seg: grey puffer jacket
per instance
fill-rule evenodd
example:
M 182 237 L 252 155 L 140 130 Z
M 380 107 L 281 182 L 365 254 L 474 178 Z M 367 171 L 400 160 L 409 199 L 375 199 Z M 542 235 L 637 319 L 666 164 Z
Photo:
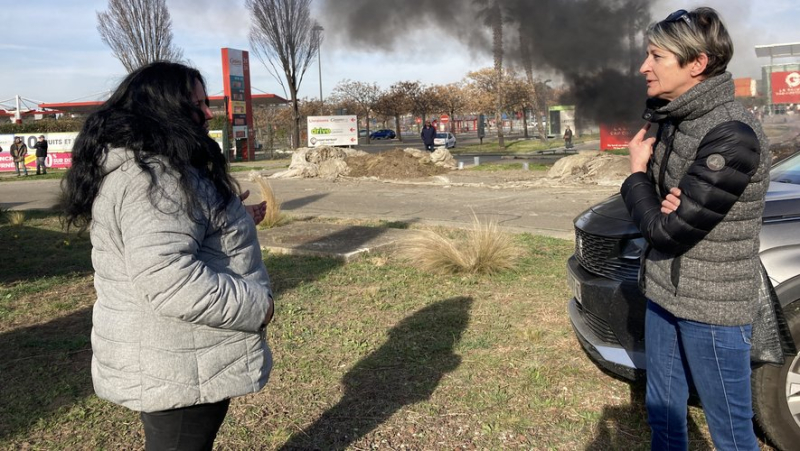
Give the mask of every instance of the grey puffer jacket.
M 644 266 L 644 289 L 646 296 L 677 317 L 726 327 L 752 323 L 759 286 L 759 235 L 765 195 L 769 182 L 770 153 L 766 137 L 759 123 L 734 98 L 734 86 L 730 74 L 726 73 L 703 81 L 676 99 L 646 112 L 645 118 L 659 124 L 658 136 L 648 173 L 633 173 L 623 184 L 621 192 L 631 215 L 650 245 Z M 682 190 L 680 207 L 673 213 L 667 216 L 660 212 L 660 204 L 672 186 Z
M 266 384 L 272 365 L 272 359 L 262 324 L 272 301 L 269 278 L 263 262 L 254 224 L 239 199 L 232 200 L 222 214 L 214 214 L 210 207 L 218 197 L 210 182 L 197 178 L 196 192 L 203 206 L 201 222 L 193 222 L 185 212 L 185 203 L 177 187 L 177 178 L 162 168 L 155 168 L 155 178 L 158 188 L 154 207 L 148 194 L 150 178 L 132 159 L 133 154 L 123 149 L 111 149 L 104 165 L 105 177 L 92 209 L 91 240 L 97 299 L 93 309 L 92 350 L 92 379 L 97 396 L 137 411 L 150 412 L 213 402 L 258 391 Z

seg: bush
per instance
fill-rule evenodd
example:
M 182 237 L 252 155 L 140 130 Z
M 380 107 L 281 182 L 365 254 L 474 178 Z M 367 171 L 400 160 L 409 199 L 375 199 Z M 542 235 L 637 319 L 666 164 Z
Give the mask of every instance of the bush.
M 444 273 L 496 273 L 513 267 L 520 255 L 510 236 L 500 230 L 496 221 L 481 222 L 475 214 L 472 229 L 467 232 L 465 238 L 461 240 L 454 240 L 432 231 L 425 232 L 400 244 L 400 256 L 425 271 Z
M 0 134 L 28 134 L 47 133 L 70 132 L 79 132 L 83 126 L 84 118 L 64 118 L 60 119 L 45 119 L 34 121 L 24 122 L 21 124 L 5 123 L 0 125 Z

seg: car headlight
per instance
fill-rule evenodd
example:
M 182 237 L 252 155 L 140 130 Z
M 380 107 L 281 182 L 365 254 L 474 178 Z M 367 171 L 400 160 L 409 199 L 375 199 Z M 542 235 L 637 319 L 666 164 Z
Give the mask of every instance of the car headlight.
M 639 260 L 646 245 L 646 241 L 643 237 L 639 237 L 634 239 L 622 240 L 620 244 L 619 258 L 626 259 L 635 260 Z

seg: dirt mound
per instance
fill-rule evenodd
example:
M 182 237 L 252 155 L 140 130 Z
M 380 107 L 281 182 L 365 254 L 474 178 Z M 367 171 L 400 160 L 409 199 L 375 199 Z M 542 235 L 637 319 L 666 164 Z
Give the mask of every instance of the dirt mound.
M 588 184 L 593 184 L 605 186 L 619 186 L 630 173 L 630 157 L 600 152 L 598 153 L 582 153 L 565 157 L 558 160 L 548 172 L 547 177 L 551 180 L 556 180 L 561 183 Z
M 395 180 L 427 177 L 447 173 L 451 169 L 435 165 L 427 155 L 418 156 L 399 148 L 375 154 L 349 156 L 346 160 L 349 170 L 348 177 L 375 177 L 383 179 L 391 179 Z

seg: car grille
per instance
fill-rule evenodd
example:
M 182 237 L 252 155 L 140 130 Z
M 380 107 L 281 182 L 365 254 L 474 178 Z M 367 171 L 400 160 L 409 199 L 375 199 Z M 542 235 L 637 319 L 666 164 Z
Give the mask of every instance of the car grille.
M 619 344 L 618 340 L 608 324 L 608 323 L 596 315 L 584 309 L 582 305 L 578 303 L 578 307 L 581 314 L 590 330 L 599 338 L 603 341 L 607 343 Z
M 619 281 L 637 281 L 640 261 L 617 258 L 621 240 L 588 234 L 576 228 L 576 244 L 575 255 L 582 267 L 588 271 L 599 276 Z

